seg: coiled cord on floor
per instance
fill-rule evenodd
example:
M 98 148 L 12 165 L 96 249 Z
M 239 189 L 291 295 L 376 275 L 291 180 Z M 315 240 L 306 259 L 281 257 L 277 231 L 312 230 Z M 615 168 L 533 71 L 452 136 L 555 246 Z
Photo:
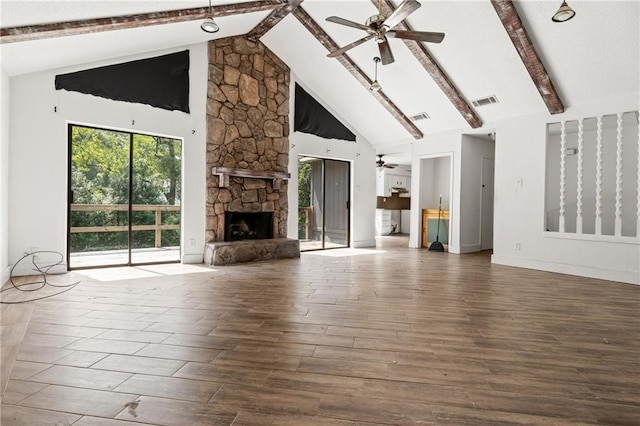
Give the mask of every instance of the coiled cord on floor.
M 49 272 L 54 268 L 58 266 L 66 266 L 63 255 L 59 252 L 53 251 L 36 251 L 29 253 L 25 253 L 12 267 L 10 271 L 10 280 L 11 286 L 0 290 L 0 294 L 10 290 L 15 290 L 23 292 L 33 292 L 44 289 L 47 286 L 64 289 L 53 294 L 13 302 L 9 301 L 0 300 L 0 304 L 15 304 L 26 303 L 46 299 L 66 292 L 71 290 L 81 282 L 79 281 L 74 283 L 63 285 L 54 284 L 48 281 L 48 276 L 66 273 L 66 271 L 57 273 Z M 14 280 L 15 277 L 14 272 L 19 265 L 29 258 L 31 258 L 31 262 L 33 266 L 33 271 L 38 273 L 42 278 L 37 280 L 18 284 Z M 52 255 L 59 256 L 59 260 L 56 259 L 44 264 L 38 264 L 36 260 L 38 255 Z

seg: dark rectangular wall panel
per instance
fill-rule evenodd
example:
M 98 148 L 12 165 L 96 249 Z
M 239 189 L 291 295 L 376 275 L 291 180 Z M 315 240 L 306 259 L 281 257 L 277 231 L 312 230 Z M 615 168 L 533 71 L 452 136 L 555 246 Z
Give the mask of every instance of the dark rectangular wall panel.
M 89 94 L 112 100 L 145 104 L 164 109 L 181 111 L 189 113 L 189 50 L 162 56 L 85 70 L 72 73 L 57 75 L 55 79 L 55 88 Z
M 352 132 L 337 119 L 306 91 L 296 84 L 295 89 L 294 131 L 316 135 L 323 138 L 330 139 L 338 139 L 350 141 L 356 141 L 356 136 Z

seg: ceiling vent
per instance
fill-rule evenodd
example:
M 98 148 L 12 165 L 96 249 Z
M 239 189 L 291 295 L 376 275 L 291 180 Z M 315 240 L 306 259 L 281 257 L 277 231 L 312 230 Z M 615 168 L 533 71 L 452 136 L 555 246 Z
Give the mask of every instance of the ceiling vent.
M 498 99 L 495 95 L 491 95 L 486 97 L 474 100 L 472 100 L 472 104 L 476 107 L 499 103 Z
M 415 122 L 416 121 L 425 120 L 430 119 L 430 116 L 425 112 L 421 112 L 417 114 L 410 117 L 411 120 Z

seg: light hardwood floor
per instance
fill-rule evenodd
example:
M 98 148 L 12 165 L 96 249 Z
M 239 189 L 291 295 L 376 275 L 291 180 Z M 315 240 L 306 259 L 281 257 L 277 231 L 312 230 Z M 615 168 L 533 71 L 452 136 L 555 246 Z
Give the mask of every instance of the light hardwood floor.
M 71 274 L 57 279 L 82 281 L 75 289 L 54 298 L 27 305 L 3 305 L 2 356 L 9 358 L 11 349 L 18 352 L 2 401 L 1 425 L 126 425 L 139 424 L 176 425 L 377 425 L 396 424 L 503 425 L 640 424 L 640 286 L 492 265 L 488 254 L 453 255 L 405 248 L 406 238 L 381 238 L 378 249 L 349 249 L 303 254 L 301 259 L 212 268 L 184 265 L 114 269 Z M 29 323 L 19 349 L 7 344 L 11 334 L 18 336 L 26 315 Z

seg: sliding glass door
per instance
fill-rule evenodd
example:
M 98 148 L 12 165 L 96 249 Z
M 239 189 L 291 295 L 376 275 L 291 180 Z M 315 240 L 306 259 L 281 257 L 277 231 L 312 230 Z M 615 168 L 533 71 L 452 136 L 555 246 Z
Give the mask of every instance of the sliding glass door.
M 180 257 L 179 243 L 180 237 L 181 140 L 73 125 L 69 125 L 69 172 L 68 251 L 67 255 L 69 268 L 127 265 L 178 261 Z
M 299 192 L 298 203 L 299 220 L 298 224 L 300 245 L 302 251 L 345 247 L 349 247 L 349 225 L 350 163 L 343 161 L 331 160 L 305 156 L 299 156 L 298 188 Z

